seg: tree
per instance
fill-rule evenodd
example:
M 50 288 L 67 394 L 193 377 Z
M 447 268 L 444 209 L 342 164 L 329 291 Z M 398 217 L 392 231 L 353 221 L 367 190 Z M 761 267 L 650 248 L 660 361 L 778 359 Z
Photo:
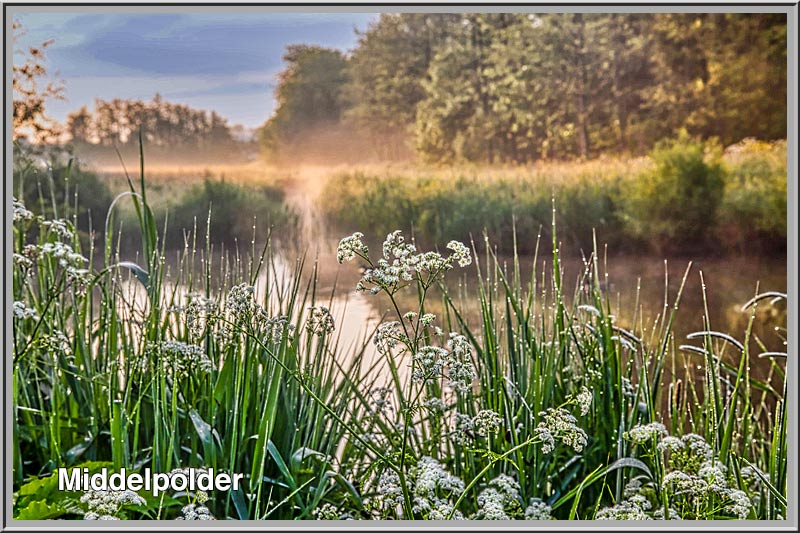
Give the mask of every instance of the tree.
M 46 65 L 45 50 L 55 41 L 49 40 L 37 46 L 30 47 L 26 50 L 14 50 L 14 54 L 23 58 L 21 62 L 14 61 L 12 67 L 13 133 L 13 140 L 24 138 L 32 142 L 53 142 L 58 136 L 60 131 L 57 123 L 47 115 L 46 104 L 51 99 L 63 99 L 64 88 L 62 83 L 49 78 Z M 12 46 L 16 44 L 25 33 L 20 21 L 13 21 L 12 26 Z
M 317 46 L 301 45 L 289 45 L 283 57 L 286 67 L 280 74 L 276 91 L 277 107 L 274 114 L 261 130 L 261 140 L 267 152 L 276 155 L 282 151 L 290 150 L 298 143 L 302 141 L 301 135 L 310 130 L 338 124 L 343 110 L 343 88 L 347 81 L 347 64 L 344 55 L 340 51 Z
M 376 147 L 384 158 L 397 158 L 402 154 L 414 123 L 417 105 L 426 96 L 423 84 L 428 77 L 429 66 L 436 51 L 452 32 L 453 25 L 459 23 L 461 16 L 457 14 L 404 13 L 400 14 L 384 14 L 364 32 L 359 34 L 359 41 L 349 60 L 348 69 L 350 80 L 346 88 L 348 110 L 345 116 L 361 130 L 369 133 Z

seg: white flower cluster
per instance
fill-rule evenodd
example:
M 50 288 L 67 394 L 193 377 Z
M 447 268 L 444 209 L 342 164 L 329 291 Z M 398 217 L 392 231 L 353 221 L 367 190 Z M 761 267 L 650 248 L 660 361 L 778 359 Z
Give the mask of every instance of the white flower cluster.
M 186 325 L 193 336 L 197 337 L 201 336 L 212 319 L 218 312 L 218 307 L 215 301 L 198 292 L 192 292 L 187 295 L 188 301 L 186 305 L 178 310 L 183 312 Z
M 378 499 L 380 506 L 383 510 L 393 510 L 403 504 L 403 491 L 400 482 L 400 477 L 394 470 L 385 469 L 378 479 L 376 490 L 378 495 Z
M 517 481 L 505 474 L 501 474 L 489 482 L 488 487 L 482 490 L 479 494 L 477 500 L 479 509 L 474 518 L 488 520 L 509 520 L 511 516 L 518 513 L 520 509 L 519 496 L 519 485 Z
M 563 408 L 548 408 L 547 410 L 539 413 L 539 416 L 543 417 L 534 431 L 535 436 L 538 438 L 542 445 L 541 449 L 544 454 L 550 454 L 554 449 L 557 438 L 564 444 L 571 447 L 577 452 L 581 452 L 588 442 L 587 433 L 577 425 L 577 419 Z
M 313 516 L 315 516 L 317 520 L 352 520 L 352 515 L 349 513 L 343 513 L 336 505 L 329 503 L 325 503 L 320 507 L 311 512 Z
M 373 342 L 378 352 L 384 355 L 389 355 L 391 351 L 400 343 L 407 343 L 410 341 L 403 331 L 401 323 L 397 321 L 383 322 L 378 326 L 375 334 L 373 338 Z
M 640 500 L 630 501 L 632 500 L 625 500 L 613 506 L 604 508 L 598 511 L 595 517 L 598 520 L 651 520 L 650 516 L 646 513 L 646 509 L 641 506 Z M 649 502 L 646 503 L 649 507 Z
M 13 197 L 12 196 L 13 214 L 13 223 L 24 222 L 30 221 L 33 217 L 33 213 L 26 209 L 25 205 L 20 201 Z
M 575 396 L 574 401 L 579 408 L 581 416 L 585 416 L 589 411 L 591 407 L 593 397 L 591 392 L 586 386 L 582 386 L 581 391 Z
M 476 377 L 471 358 L 471 347 L 465 336 L 452 332 L 447 345 L 449 349 L 433 346 L 423 346 L 413 357 L 415 365 L 412 375 L 412 379 L 417 382 L 423 382 L 429 379 L 441 377 L 446 377 L 450 387 L 459 392 L 465 393 L 471 390 L 473 381 Z M 382 336 L 382 344 L 387 337 Z
M 551 507 L 539 499 L 531 499 L 528 506 L 523 513 L 526 520 L 551 520 L 552 518 L 551 513 L 552 511 Z
M 89 490 L 81 496 L 80 501 L 88 505 L 88 510 L 84 515 L 84 520 L 119 520 L 117 515 L 124 505 L 129 505 L 143 506 L 147 502 L 136 493 L 130 490 L 122 490 L 120 491 L 108 490 L 101 491 Z
M 15 319 L 24 320 L 30 319 L 35 321 L 39 319 L 39 315 L 35 309 L 27 307 L 24 302 L 18 301 L 14 301 L 13 306 L 13 315 Z
M 242 283 L 232 287 L 229 291 L 226 300 L 226 309 L 233 315 L 235 319 L 241 317 L 248 317 L 254 310 L 254 298 L 255 288 L 246 283 Z
M 39 247 L 37 247 L 41 257 L 50 257 L 56 260 L 61 267 L 65 269 L 68 282 L 76 282 L 80 284 L 85 284 L 88 280 L 89 271 L 84 267 L 88 261 L 83 255 L 74 251 L 71 245 L 58 241 L 54 242 L 48 242 Z
M 443 400 L 439 398 L 435 397 L 431 397 L 424 402 L 423 405 L 431 414 L 436 415 L 441 415 L 447 410 L 447 406 Z
M 447 517 L 452 510 L 452 504 L 449 500 L 451 496 L 459 496 L 464 490 L 465 486 L 462 480 L 445 470 L 442 464 L 432 457 L 424 456 L 419 459 L 416 465 L 409 470 L 409 476 L 410 484 L 413 488 L 412 493 L 413 512 L 420 515 L 424 518 L 435 519 L 442 519 Z
M 461 413 L 455 413 L 454 428 L 449 433 L 449 437 L 453 443 L 460 445 L 468 444 L 474 437 L 474 432 L 473 419 L 470 415 Z
M 180 510 L 182 515 L 175 520 L 216 520 L 216 518 L 212 515 L 207 507 L 203 505 L 198 505 L 195 503 L 189 503 Z
M 74 237 L 74 232 L 70 223 L 63 219 L 55 219 L 53 220 L 43 220 L 40 225 L 47 229 L 47 231 L 52 232 L 60 238 L 63 239 L 70 239 Z
M 310 315 L 306 324 L 306 329 L 310 334 L 318 336 L 323 336 L 330 333 L 335 330 L 335 324 L 334 319 L 328 307 L 324 306 L 318 306 L 310 308 Z
M 185 378 L 193 371 L 198 371 L 202 373 L 209 373 L 213 368 L 213 364 L 201 346 L 195 345 L 173 340 L 166 340 L 155 343 L 150 343 L 145 351 L 147 356 L 143 362 L 144 369 L 148 369 L 150 364 L 160 364 L 163 371 L 180 378 Z
M 663 424 L 656 422 L 652 422 L 647 424 L 635 426 L 628 431 L 623 433 L 623 437 L 637 444 L 643 444 L 652 442 L 653 440 L 667 435 L 667 430 Z
M 349 261 L 353 259 L 357 256 L 364 258 L 368 256 L 369 251 L 367 246 L 363 242 L 364 234 L 357 232 L 352 235 L 344 238 L 339 242 L 337 253 L 337 260 L 340 264 L 345 261 Z
M 669 435 L 660 423 L 653 423 L 632 428 L 625 437 L 639 444 L 657 439 L 656 449 L 667 457 L 667 471 L 663 477 L 660 489 L 666 491 L 670 501 L 675 507 L 670 508 L 669 519 L 682 519 L 681 513 L 688 513 L 688 518 L 705 517 L 703 509 L 710 509 L 714 513 L 725 511 L 741 519 L 747 519 L 754 505 L 747 493 L 730 486 L 730 477 L 727 468 L 721 461 L 714 459 L 712 447 L 701 436 L 691 433 L 678 437 Z M 662 505 L 650 516 L 646 513 L 653 507 L 647 495 L 653 496 L 656 492 L 652 482 L 648 482 L 648 493 L 639 479 L 634 478 L 627 485 L 624 492 L 625 499 L 614 506 L 598 511 L 597 519 L 665 519 Z
M 447 258 L 434 251 L 418 253 L 414 244 L 406 242 L 401 230 L 397 230 L 387 235 L 382 248 L 383 256 L 373 264 L 368 255 L 368 248 L 363 242 L 363 234 L 356 233 L 341 240 L 337 250 L 337 259 L 340 263 L 359 257 L 370 263 L 357 286 L 357 290 L 362 291 L 368 290 L 373 294 L 385 291 L 393 293 L 405 283 L 412 281 L 418 275 L 420 280 L 429 284 L 442 272 L 453 268 L 454 264 L 464 267 L 472 263 L 470 251 L 464 244 L 452 240 L 446 247 L 453 252 Z
M 476 434 L 483 436 L 488 436 L 499 431 L 502 425 L 503 421 L 499 414 L 491 410 L 486 409 L 479 411 L 472 421 L 472 425 Z
M 393 412 L 394 408 L 390 400 L 391 390 L 387 387 L 376 387 L 369 391 L 369 397 L 371 398 L 369 402 L 373 415 L 387 415 Z

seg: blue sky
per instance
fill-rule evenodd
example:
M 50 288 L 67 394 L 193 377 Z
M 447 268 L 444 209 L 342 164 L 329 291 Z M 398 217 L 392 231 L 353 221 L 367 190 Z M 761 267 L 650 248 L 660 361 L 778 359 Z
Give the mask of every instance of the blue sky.
M 378 15 L 362 13 L 103 14 L 27 13 L 16 12 L 15 16 L 27 31 L 16 46 L 23 47 L 54 39 L 47 52 L 48 66 L 65 83 L 67 100 L 50 102 L 48 109 L 50 116 L 62 121 L 69 112 L 85 105 L 91 108 L 95 99 L 132 98 L 150 100 L 158 91 L 166 100 L 185 103 L 197 108 L 215 110 L 235 124 L 251 127 L 261 125 L 274 109 L 273 89 L 277 75 L 282 67 L 281 57 L 287 44 L 305 43 L 350 50 L 357 42 L 356 28 L 362 30 Z

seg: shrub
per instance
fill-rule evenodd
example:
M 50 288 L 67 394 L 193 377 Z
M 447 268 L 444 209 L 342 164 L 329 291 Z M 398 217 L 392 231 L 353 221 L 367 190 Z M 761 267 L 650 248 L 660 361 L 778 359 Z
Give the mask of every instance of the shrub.
M 682 133 L 678 138 L 660 141 L 651 153 L 652 167 L 628 182 L 627 190 L 623 197 L 626 222 L 633 236 L 650 242 L 661 252 L 692 249 L 707 243 L 708 238 L 712 233 L 709 229 L 714 228 L 725 185 L 725 176 L 719 151 L 713 144 L 694 141 Z
M 165 238 L 169 246 L 182 245 L 184 232 L 192 230 L 196 226 L 202 236 L 205 232 L 209 211 L 214 231 L 211 238 L 216 242 L 231 243 L 237 240 L 247 242 L 253 238 L 254 226 L 257 236 L 265 237 L 271 226 L 279 226 L 283 228 L 297 224 L 297 215 L 284 204 L 284 191 L 276 186 L 266 185 L 251 189 L 222 180 L 217 181 L 207 178 L 200 184 L 195 185 L 173 205 L 169 205 L 164 213 L 160 215 L 162 221 L 159 226 L 163 228 L 163 218 L 167 216 L 167 231 Z
M 787 165 L 785 141 L 770 143 L 747 139 L 726 149 L 726 159 L 729 169 L 726 182 L 724 199 L 720 207 L 719 236 L 722 242 L 732 248 L 737 248 L 741 251 L 760 252 L 785 251 L 787 234 Z

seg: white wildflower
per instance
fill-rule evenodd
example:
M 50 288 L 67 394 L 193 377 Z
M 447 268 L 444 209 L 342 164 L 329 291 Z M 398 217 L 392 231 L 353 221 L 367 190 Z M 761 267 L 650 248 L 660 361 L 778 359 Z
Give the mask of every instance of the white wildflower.
M 27 222 L 33 218 L 33 213 L 26 209 L 25 205 L 20 201 L 13 197 L 12 196 L 13 214 L 13 224 L 22 221 Z
M 88 512 L 84 515 L 84 519 L 89 520 L 118 520 L 116 516 L 124 505 L 131 505 L 142 506 L 146 504 L 146 500 L 131 490 L 123 490 L 119 491 L 111 490 L 90 490 L 81 495 L 80 502 L 88 505 Z
M 591 407 L 592 399 L 592 394 L 586 386 L 583 386 L 580 392 L 575 398 L 575 401 L 579 408 L 581 416 L 585 416 L 589 411 Z
M 462 445 L 468 444 L 473 437 L 474 434 L 473 419 L 470 415 L 461 413 L 456 413 L 455 416 L 454 426 L 449 435 L 450 438 L 455 444 Z
M 525 509 L 524 514 L 526 520 L 551 520 L 552 518 L 551 514 L 552 510 L 551 507 L 544 502 L 538 499 L 531 499 L 529 506 Z
M 635 502 L 627 501 L 623 501 L 613 506 L 605 508 L 598 511 L 595 517 L 598 520 L 651 520 L 642 507 Z
M 306 325 L 307 331 L 313 335 L 322 336 L 330 333 L 335 330 L 335 324 L 334 319 L 328 307 L 324 306 L 319 306 L 317 307 L 312 307 L 310 315 Z
M 732 490 L 726 495 L 731 500 L 731 504 L 728 508 L 729 511 L 740 519 L 744 520 L 748 517 L 752 508 L 752 503 L 746 493 L 740 490 Z
M 637 444 L 644 444 L 661 437 L 667 435 L 667 430 L 663 424 L 656 422 L 652 422 L 647 424 L 635 426 L 628 431 L 623 433 L 623 437 Z
M 444 367 L 448 363 L 449 352 L 443 348 L 432 346 L 423 346 L 414 356 L 415 368 L 412 374 L 412 380 L 419 382 L 441 375 Z
M 499 414 L 491 410 L 482 410 L 471 420 L 476 434 L 483 436 L 487 436 L 500 430 L 503 421 Z
M 337 251 L 337 260 L 340 264 L 345 261 L 349 261 L 358 255 L 363 257 L 368 254 L 368 247 L 363 242 L 364 234 L 357 232 L 340 240 Z
M 377 328 L 373 341 L 379 353 L 386 355 L 400 343 L 405 343 L 409 341 L 404 333 L 400 322 L 396 321 L 392 321 L 379 324 Z
M 392 470 L 386 469 L 379 478 L 376 489 L 383 509 L 390 510 L 395 508 L 403 503 L 403 492 L 398 474 Z
M 468 266 L 472 263 L 472 259 L 470 251 L 463 243 L 453 240 L 448 243 L 446 247 L 453 251 L 452 258 L 457 262 L 460 267 L 464 267 Z
M 423 314 L 419 321 L 419 323 L 424 327 L 428 327 L 435 319 L 436 317 L 437 316 L 431 313 L 426 313 L 424 314 Z
M 235 286 L 230 289 L 226 298 L 226 309 L 235 317 L 247 317 L 254 309 L 254 298 L 255 288 L 246 283 L 242 283 Z
M 74 234 L 71 225 L 68 221 L 61 219 L 57 219 L 55 220 L 46 220 L 41 222 L 41 225 L 51 232 L 52 232 L 61 239 L 70 239 L 74 237 Z
M 13 315 L 15 319 L 24 320 L 30 319 L 35 321 L 39 319 L 39 315 L 35 309 L 27 307 L 24 302 L 18 301 L 14 301 L 13 306 Z
M 150 357 L 145 358 L 144 364 L 151 362 L 160 364 L 164 372 L 182 378 L 187 376 L 193 371 L 198 371 L 202 373 L 209 373 L 213 368 L 213 364 L 201 346 L 195 345 L 173 340 L 167 340 L 156 343 L 149 343 L 146 352 Z
M 216 520 L 216 518 L 212 515 L 207 507 L 203 505 L 198 505 L 194 503 L 190 503 L 181 509 L 182 516 L 175 519 L 178 520 Z
M 447 409 L 447 405 L 439 398 L 433 397 L 425 401 L 423 404 L 424 407 L 433 414 L 439 415 L 443 413 Z
M 588 442 L 587 436 L 584 430 L 577 425 L 577 419 L 563 408 L 549 408 L 545 411 L 538 414 L 544 418 L 539 423 L 534 432 L 542 444 L 542 452 L 546 454 L 551 452 L 554 449 L 555 439 L 559 439 L 564 444 L 571 447 L 577 452 L 581 452 Z
M 685 444 L 680 438 L 673 436 L 665 436 L 657 445 L 658 450 L 662 452 L 668 451 L 673 452 L 679 451 L 685 448 Z

